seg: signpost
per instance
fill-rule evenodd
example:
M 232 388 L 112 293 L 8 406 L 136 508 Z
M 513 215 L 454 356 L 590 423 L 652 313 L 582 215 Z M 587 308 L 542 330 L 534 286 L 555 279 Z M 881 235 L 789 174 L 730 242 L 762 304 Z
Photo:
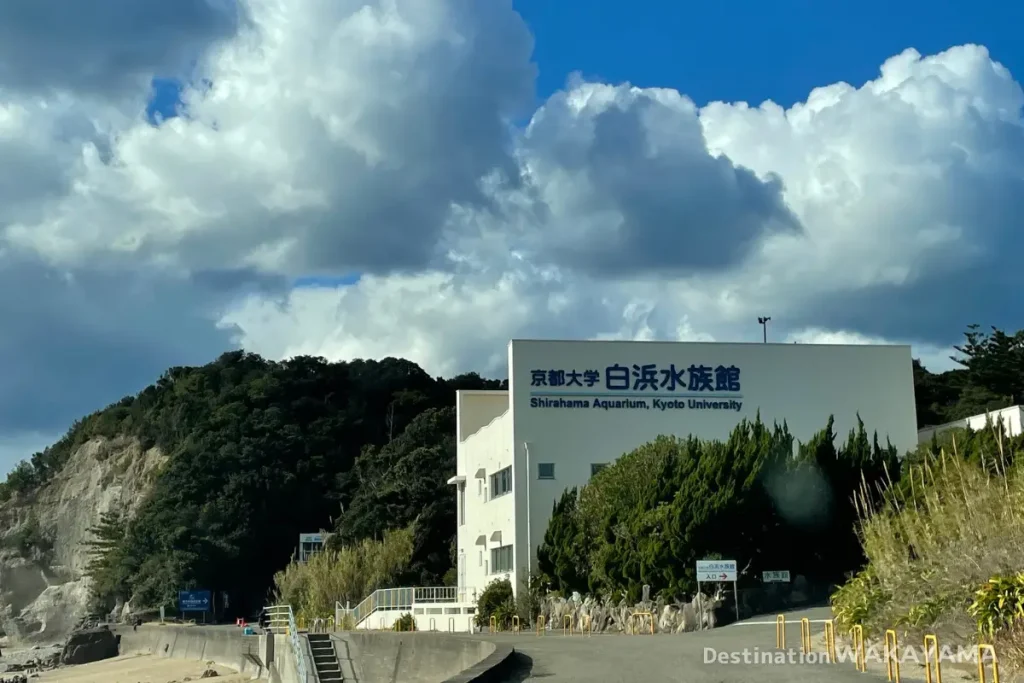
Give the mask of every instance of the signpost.
M 179 591 L 178 598 L 178 608 L 180 612 L 206 612 L 210 610 L 212 602 L 211 592 L 208 590 L 189 590 L 185 591 Z
M 771 571 L 763 571 L 762 576 L 762 581 L 765 583 L 775 583 L 773 582 L 788 583 L 791 581 L 789 570 L 773 570 Z
M 734 600 L 737 622 L 740 618 L 737 585 L 737 562 L 733 560 L 697 560 L 696 565 L 696 572 L 698 599 L 700 595 L 701 583 L 722 583 L 729 582 L 733 583 Z M 703 631 L 703 613 L 702 606 L 698 606 L 701 612 L 700 627 Z

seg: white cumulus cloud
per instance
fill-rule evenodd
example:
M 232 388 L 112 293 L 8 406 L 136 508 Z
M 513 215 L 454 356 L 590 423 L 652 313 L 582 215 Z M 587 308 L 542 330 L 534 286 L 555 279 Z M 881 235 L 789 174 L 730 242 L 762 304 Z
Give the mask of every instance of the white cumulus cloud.
M 801 342 L 910 343 L 928 367 L 949 367 L 948 350 L 968 322 L 1011 326 L 1021 238 L 1016 222 L 1024 192 L 1024 95 L 1016 79 L 980 46 L 966 45 L 926 57 L 909 50 L 888 60 L 872 82 L 824 84 L 788 110 L 771 103 L 694 103 L 682 92 L 572 79 L 533 111 L 532 36 L 508 0 L 468 3 L 457 0 L 241 0 L 235 5 L 196 0 L 191 18 L 202 30 L 173 26 L 150 38 L 168 49 L 138 49 L 127 63 L 115 59 L 126 48 L 98 30 L 78 36 L 78 49 L 108 70 L 55 76 L 61 57 L 14 77 L 17 54 L 0 49 L 0 312 L 9 324 L 0 352 L 7 379 L 0 389 L 0 442 L 21 445 L 150 382 L 167 366 L 207 361 L 236 343 L 274 358 L 307 352 L 333 358 L 406 356 L 434 373 L 501 372 L 510 337 L 760 340 L 756 316 L 769 314 L 772 339 Z M 153 125 L 143 116 L 148 94 L 132 84 L 179 69 L 184 54 L 189 65 L 181 116 Z M 292 287 L 295 277 L 334 278 L 358 274 L 353 285 Z M 31 30 L 54 41 L 67 27 L 32 22 Z

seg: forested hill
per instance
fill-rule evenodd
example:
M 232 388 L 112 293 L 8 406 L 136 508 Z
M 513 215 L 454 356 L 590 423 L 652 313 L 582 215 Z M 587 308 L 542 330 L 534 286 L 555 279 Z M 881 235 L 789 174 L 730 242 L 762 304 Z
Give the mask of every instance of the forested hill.
M 359 533 L 374 534 L 388 526 L 408 524 L 420 514 L 422 530 L 415 567 L 425 580 L 439 582 L 449 563 L 447 538 L 437 558 L 435 534 L 455 527 L 450 502 L 454 498 L 444 482 L 454 469 L 454 394 L 457 389 L 501 388 L 502 384 L 470 374 L 448 380 L 432 378 L 414 363 L 398 359 L 329 363 L 320 358 L 300 357 L 277 363 L 244 352 L 232 352 L 201 368 L 172 368 L 154 385 L 76 423 L 61 441 L 17 467 L 0 487 L 0 502 L 17 494 L 26 499 L 58 471 L 78 446 L 95 437 L 137 436 L 146 448 L 157 445 L 169 458 L 150 495 L 130 524 L 109 517 L 103 527 L 105 554 L 93 571 L 105 603 L 131 596 L 137 606 L 172 604 L 179 587 L 232 588 L 233 603 L 240 612 L 263 604 L 273 573 L 287 563 L 300 533 L 329 529 L 336 519 L 350 537 L 345 519 L 358 520 Z M 394 463 L 407 455 L 415 455 L 398 491 L 388 483 Z M 364 512 L 369 499 L 380 503 L 379 515 L 368 521 Z
M 145 448 L 156 446 L 169 457 L 147 498 L 131 521 L 109 514 L 99 529 L 98 554 L 91 570 L 102 603 L 132 596 L 135 608 L 171 603 L 179 587 L 199 587 L 232 591 L 232 608 L 246 614 L 263 603 L 274 572 L 288 563 L 300 532 L 333 529 L 342 542 L 381 536 L 384 530 L 417 522 L 412 568 L 403 581 L 438 584 L 451 565 L 450 545 L 455 527 L 453 494 L 445 482 L 454 471 L 454 392 L 458 389 L 500 388 L 505 384 L 470 374 L 447 380 L 431 377 L 415 364 L 401 359 L 331 363 L 307 356 L 274 363 L 248 353 L 232 352 L 201 368 L 171 368 L 155 384 L 77 422 L 59 442 L 18 466 L 0 486 L 0 505 L 24 505 L 57 473 L 79 446 L 96 437 L 135 436 Z M 936 375 L 915 366 L 919 422 L 934 424 L 1019 401 L 1024 394 L 1024 333 L 1009 335 L 997 330 L 988 335 L 971 328 L 962 347 L 963 369 Z

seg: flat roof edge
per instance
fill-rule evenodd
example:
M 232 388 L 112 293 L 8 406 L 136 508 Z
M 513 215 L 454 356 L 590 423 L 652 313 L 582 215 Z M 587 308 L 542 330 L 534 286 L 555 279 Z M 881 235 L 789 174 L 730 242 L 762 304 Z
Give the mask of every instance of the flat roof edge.
M 674 344 L 720 346 L 765 346 L 786 347 L 799 346 L 803 347 L 880 348 L 912 348 L 912 344 L 900 343 L 878 344 L 857 344 L 853 343 L 843 344 L 780 342 L 726 341 L 712 341 L 708 342 L 698 341 L 641 340 L 583 340 L 561 339 L 516 338 L 509 341 L 509 345 L 517 343 L 566 343 L 577 344 L 581 343 L 606 344 Z

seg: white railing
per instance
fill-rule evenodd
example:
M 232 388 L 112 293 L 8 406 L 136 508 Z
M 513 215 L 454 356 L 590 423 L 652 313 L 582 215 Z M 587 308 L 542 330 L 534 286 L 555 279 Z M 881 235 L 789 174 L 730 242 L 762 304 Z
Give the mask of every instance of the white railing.
M 386 610 L 412 610 L 413 606 L 419 604 L 449 604 L 476 601 L 476 590 L 449 586 L 442 587 L 419 587 L 378 589 L 351 610 L 336 602 L 335 621 L 337 625 L 350 624 L 354 628 L 375 612 Z
M 267 606 L 268 624 L 273 634 L 284 634 L 288 636 L 295 661 L 299 680 L 305 682 L 306 676 L 305 659 L 303 655 L 299 633 L 292 608 L 290 604 Z

